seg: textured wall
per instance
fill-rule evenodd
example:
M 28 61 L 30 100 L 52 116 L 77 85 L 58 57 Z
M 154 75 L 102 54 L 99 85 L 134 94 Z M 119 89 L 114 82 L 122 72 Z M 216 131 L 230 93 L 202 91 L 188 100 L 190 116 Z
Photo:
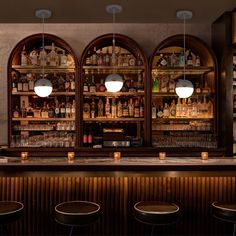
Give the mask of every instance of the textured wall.
M 7 145 L 7 70 L 7 63 L 10 53 L 16 44 L 22 39 L 32 34 L 38 33 L 42 32 L 42 24 L 1 24 L 0 27 L 0 145 Z M 147 57 L 151 55 L 157 45 L 163 40 L 171 35 L 183 33 L 183 24 L 115 24 L 115 32 L 127 35 L 137 41 L 137 42 L 142 48 Z M 45 24 L 45 31 L 47 33 L 54 34 L 62 38 L 69 43 L 80 58 L 82 52 L 86 45 L 96 37 L 104 34 L 113 32 L 113 28 L 112 24 Z M 186 28 L 186 32 L 202 39 L 208 44 L 210 44 L 211 36 L 211 26 L 209 25 L 193 24 L 195 25 L 187 24 Z

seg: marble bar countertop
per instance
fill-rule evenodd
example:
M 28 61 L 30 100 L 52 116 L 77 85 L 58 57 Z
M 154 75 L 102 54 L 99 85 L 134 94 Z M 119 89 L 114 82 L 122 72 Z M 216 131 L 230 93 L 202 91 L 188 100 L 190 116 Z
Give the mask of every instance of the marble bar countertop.
M 232 171 L 236 170 L 236 158 L 230 157 L 224 157 L 218 158 L 211 157 L 207 160 L 203 160 L 199 157 L 168 157 L 164 160 L 159 160 L 159 157 L 122 157 L 119 161 L 115 161 L 113 158 L 95 157 L 93 158 L 77 157 L 72 161 L 68 161 L 66 157 L 42 157 L 44 158 L 36 157 L 29 157 L 29 159 L 25 161 L 21 161 L 21 157 L 10 157 L 0 156 L 0 171 L 14 170 L 15 171 L 25 171 L 23 170 L 32 171 L 36 170 L 39 171 L 71 171 L 69 170 L 76 171 L 158 171 L 156 170 L 165 171 L 188 171 L 217 170 Z

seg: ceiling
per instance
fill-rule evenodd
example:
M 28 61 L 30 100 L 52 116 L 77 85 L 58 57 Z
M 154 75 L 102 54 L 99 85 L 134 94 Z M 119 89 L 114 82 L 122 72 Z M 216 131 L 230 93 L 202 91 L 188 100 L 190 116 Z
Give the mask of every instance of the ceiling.
M 116 16 L 116 23 L 176 23 L 181 21 L 176 18 L 176 11 L 182 9 L 193 10 L 193 18 L 187 22 L 192 23 L 197 23 L 210 24 L 226 11 L 232 11 L 236 6 L 236 0 L 118 0 L 114 1 L 108 0 L 20 0 L 0 0 L 0 23 L 33 23 L 42 21 L 35 17 L 35 10 L 40 9 L 48 9 L 52 10 L 52 17 L 45 21 L 49 23 L 112 23 L 112 16 L 106 12 L 105 7 L 109 4 L 121 4 L 124 10 Z

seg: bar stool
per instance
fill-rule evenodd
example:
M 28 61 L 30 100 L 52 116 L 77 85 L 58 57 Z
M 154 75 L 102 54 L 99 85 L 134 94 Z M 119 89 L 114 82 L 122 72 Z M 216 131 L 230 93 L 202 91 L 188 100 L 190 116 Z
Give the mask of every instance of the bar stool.
M 24 205 L 20 202 L 14 201 L 0 201 L 0 225 L 1 227 L 0 232 L 4 233 L 3 230 L 3 225 L 10 223 L 14 221 L 15 221 L 20 218 L 23 214 Z
M 214 217 L 220 220 L 232 223 L 234 224 L 233 235 L 235 235 L 236 233 L 236 204 L 225 203 L 213 202 L 212 205 L 212 212 Z
M 68 201 L 59 204 L 55 206 L 55 220 L 59 223 L 63 225 L 71 226 L 70 235 L 72 235 L 73 227 L 76 226 L 85 226 L 95 222 L 98 219 L 100 211 L 100 205 L 96 203 L 92 202 L 84 201 Z
M 152 226 L 152 231 L 151 235 L 153 235 L 155 226 L 160 225 L 164 225 L 171 224 L 176 222 L 179 216 L 180 209 L 179 206 L 173 203 L 164 202 L 152 201 L 140 201 L 134 205 L 134 213 L 136 220 L 137 220 L 145 224 L 153 225 Z

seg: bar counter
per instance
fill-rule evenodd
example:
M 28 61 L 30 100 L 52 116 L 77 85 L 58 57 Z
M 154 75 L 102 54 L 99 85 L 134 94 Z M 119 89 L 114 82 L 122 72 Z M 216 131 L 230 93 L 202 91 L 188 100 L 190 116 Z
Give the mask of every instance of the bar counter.
M 21 161 L 21 157 L 10 157 L 0 156 L 0 171 L 72 171 L 103 171 L 107 172 L 112 171 L 236 171 L 236 158 L 228 157 L 211 157 L 207 160 L 203 160 L 199 157 L 168 157 L 164 160 L 160 160 L 159 157 L 121 157 L 120 161 L 116 161 L 112 158 L 100 157 L 89 158 L 85 157 L 77 157 L 72 161 L 68 161 L 66 157 L 40 157 L 30 157 L 25 161 Z

